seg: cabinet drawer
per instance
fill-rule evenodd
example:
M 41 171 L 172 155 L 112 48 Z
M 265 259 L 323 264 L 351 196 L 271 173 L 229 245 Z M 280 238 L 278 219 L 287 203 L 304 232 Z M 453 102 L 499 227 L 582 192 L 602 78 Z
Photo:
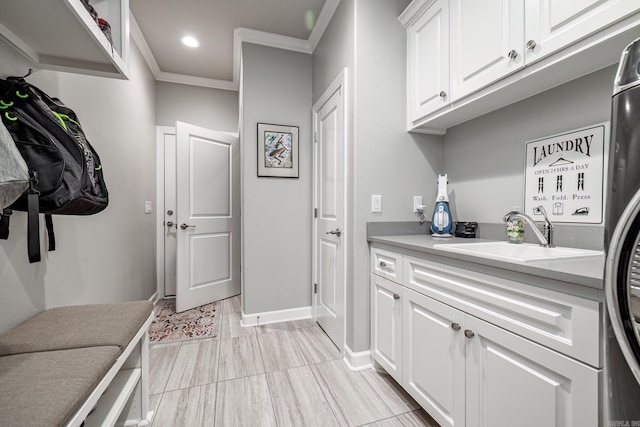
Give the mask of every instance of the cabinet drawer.
M 405 286 L 529 339 L 596 367 L 601 367 L 601 356 L 599 346 L 601 307 L 599 302 L 586 299 L 539 287 L 534 284 L 510 280 L 503 278 L 445 265 L 422 259 L 405 256 L 403 269 Z
M 372 248 L 371 253 L 371 272 L 386 278 L 397 283 L 402 283 L 403 278 L 402 269 L 403 266 L 402 261 L 402 255 L 397 253 L 377 248 Z

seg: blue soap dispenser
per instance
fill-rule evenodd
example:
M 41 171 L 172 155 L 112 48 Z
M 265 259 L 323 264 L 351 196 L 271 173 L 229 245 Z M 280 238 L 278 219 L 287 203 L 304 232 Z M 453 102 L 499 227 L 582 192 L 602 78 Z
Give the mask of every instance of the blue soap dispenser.
M 453 227 L 452 224 L 452 219 L 449 207 L 449 200 L 447 192 L 447 185 L 448 183 L 447 174 L 440 174 L 438 177 L 438 191 L 433 215 L 430 228 L 433 237 L 439 237 L 443 238 L 454 237 L 451 233 Z

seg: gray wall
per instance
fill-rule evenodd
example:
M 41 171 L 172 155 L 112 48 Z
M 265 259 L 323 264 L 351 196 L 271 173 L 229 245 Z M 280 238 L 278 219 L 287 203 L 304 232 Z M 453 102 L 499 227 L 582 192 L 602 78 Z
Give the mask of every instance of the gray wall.
M 130 81 L 39 70 L 28 80 L 51 95 L 59 97 L 78 114 L 89 139 L 101 157 L 107 186 L 110 193 L 110 204 L 104 212 L 90 216 L 54 216 L 57 248 L 55 252 L 43 252 L 43 262 L 28 264 L 26 252 L 26 214 L 19 212 L 13 215 L 9 241 L 0 241 L 0 333 L 47 308 L 66 305 L 148 299 L 155 292 L 155 215 L 144 215 L 144 200 L 155 202 L 155 87 L 154 80 L 137 48 L 132 44 L 130 56 Z M 24 73 L 33 66 L 0 41 L 0 77 Z M 44 234 L 42 244 L 47 243 Z
M 177 120 L 218 131 L 238 133 L 239 96 L 237 91 L 232 91 L 163 82 L 156 82 L 156 121 L 158 125 L 174 127 Z
M 432 209 L 436 193 L 436 174 L 442 171 L 442 137 L 410 134 L 406 132 L 406 32 L 397 18 L 408 4 L 409 0 L 343 0 L 314 54 L 314 99 L 318 98 L 341 69 L 346 66 L 353 78 L 349 83 L 352 96 L 348 101 L 352 111 L 348 126 L 352 130 L 351 149 L 354 158 L 350 177 L 352 200 L 350 216 L 352 249 L 348 256 L 347 311 L 347 346 L 355 352 L 368 350 L 370 318 L 369 309 L 369 252 L 366 237 L 366 221 L 418 221 L 412 210 L 413 195 L 422 195 L 424 204 Z M 370 213 L 370 201 L 373 194 L 382 195 L 382 213 Z
M 611 98 L 616 66 L 611 66 L 473 120 L 449 129 L 444 137 L 444 159 L 445 169 L 449 174 L 450 189 L 453 193 L 451 203 L 454 219 L 492 223 L 501 223 L 503 215 L 513 207 L 523 205 L 525 143 L 530 140 L 610 120 Z M 584 227 L 601 228 L 601 226 L 586 225 Z
M 312 175 L 311 114 L 311 55 L 304 54 L 245 43 L 243 47 L 243 70 L 241 94 L 241 106 L 243 113 L 241 135 L 243 188 L 242 195 L 243 305 L 244 313 L 249 314 L 311 306 L 311 298 Z M 299 126 L 299 178 L 257 178 L 257 126 L 257 122 Z

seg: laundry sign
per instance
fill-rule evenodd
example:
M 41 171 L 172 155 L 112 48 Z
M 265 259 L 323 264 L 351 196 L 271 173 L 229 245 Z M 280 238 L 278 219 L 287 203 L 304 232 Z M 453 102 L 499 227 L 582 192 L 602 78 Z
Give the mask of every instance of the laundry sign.
M 609 122 L 536 140 L 526 142 L 525 188 L 525 198 L 524 203 L 525 213 L 536 220 L 543 220 L 542 214 L 534 209 L 538 206 L 543 206 L 551 222 L 595 224 L 603 223 L 604 186 L 609 138 Z

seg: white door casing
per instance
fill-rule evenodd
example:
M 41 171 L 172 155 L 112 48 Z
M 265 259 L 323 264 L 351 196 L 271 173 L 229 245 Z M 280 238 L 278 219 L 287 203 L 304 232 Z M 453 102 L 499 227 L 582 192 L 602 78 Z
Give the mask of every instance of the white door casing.
M 176 122 L 177 158 L 176 170 L 177 186 L 177 274 L 176 311 L 181 311 L 240 294 L 240 246 L 239 145 L 238 137 L 184 123 Z
M 345 302 L 347 230 L 346 221 L 346 170 L 345 103 L 346 95 L 345 91 L 346 68 L 334 81 L 313 108 L 314 149 L 314 204 L 316 215 L 314 227 L 313 267 L 314 281 L 317 286 L 314 302 L 315 319 L 340 350 L 344 352 L 345 326 Z

